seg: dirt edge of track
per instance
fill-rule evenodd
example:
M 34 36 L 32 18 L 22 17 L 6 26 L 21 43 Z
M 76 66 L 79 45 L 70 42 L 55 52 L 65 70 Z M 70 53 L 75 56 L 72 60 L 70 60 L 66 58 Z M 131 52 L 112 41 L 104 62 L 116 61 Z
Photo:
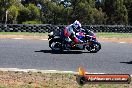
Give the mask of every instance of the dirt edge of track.
M 47 35 L 43 36 L 32 36 L 18 35 L 0 35 L 0 39 L 3 38 L 16 38 L 29 39 L 37 40 L 48 39 L 48 36 Z M 132 43 L 132 38 L 108 38 L 104 37 L 100 37 L 96 39 L 101 42 L 121 42 Z

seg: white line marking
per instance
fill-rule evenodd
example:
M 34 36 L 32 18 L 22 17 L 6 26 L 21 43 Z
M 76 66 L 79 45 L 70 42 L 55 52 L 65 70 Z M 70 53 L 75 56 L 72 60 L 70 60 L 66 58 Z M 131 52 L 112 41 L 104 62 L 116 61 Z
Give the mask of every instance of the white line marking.
M 49 73 L 69 73 L 76 74 L 78 72 L 70 71 L 65 71 L 51 70 L 44 70 L 30 69 L 26 69 L 12 68 L 0 68 L 1 71 L 20 71 L 27 72 L 31 71 L 32 72 L 36 72 Z
M 0 68 L 0 71 L 12 71 L 25 72 L 35 72 L 48 73 L 65 73 L 78 74 L 78 72 L 70 71 L 66 71 L 52 70 L 44 70 L 30 69 L 26 69 L 12 68 Z M 86 74 L 107 74 L 105 73 L 92 73 L 86 72 Z M 132 78 L 132 75 L 130 75 L 131 76 Z
M 47 39 L 39 39 L 42 40 L 49 40 Z
M 23 38 L 12 38 L 15 39 L 25 39 Z
M 125 42 L 118 42 L 121 43 L 127 43 Z

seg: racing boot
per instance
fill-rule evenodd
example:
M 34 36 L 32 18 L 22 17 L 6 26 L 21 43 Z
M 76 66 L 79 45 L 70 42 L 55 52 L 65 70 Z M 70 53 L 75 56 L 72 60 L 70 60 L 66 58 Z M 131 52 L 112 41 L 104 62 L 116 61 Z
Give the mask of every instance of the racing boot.
M 76 42 L 75 44 L 75 42 L 72 42 L 70 43 L 71 47 L 75 47 Z
M 69 44 L 71 43 L 66 43 L 65 45 L 65 49 L 68 50 L 70 50 L 71 45 Z

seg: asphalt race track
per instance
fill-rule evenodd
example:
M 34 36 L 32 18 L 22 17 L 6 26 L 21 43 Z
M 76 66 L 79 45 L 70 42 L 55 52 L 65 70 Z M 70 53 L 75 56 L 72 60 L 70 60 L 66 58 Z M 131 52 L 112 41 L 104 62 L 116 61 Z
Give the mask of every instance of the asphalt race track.
M 78 66 L 83 66 L 87 72 L 94 73 L 125 73 L 132 74 L 132 44 L 124 43 L 101 42 L 102 46 L 102 49 L 97 53 L 89 53 L 86 51 L 71 51 L 65 52 L 61 54 L 52 52 L 50 48 L 48 46 L 48 41 L 36 40 L 28 40 L 20 39 L 22 40 L 12 39 L 0 39 L 0 68 L 11 68 L 30 69 L 49 70 L 69 71 L 77 71 Z

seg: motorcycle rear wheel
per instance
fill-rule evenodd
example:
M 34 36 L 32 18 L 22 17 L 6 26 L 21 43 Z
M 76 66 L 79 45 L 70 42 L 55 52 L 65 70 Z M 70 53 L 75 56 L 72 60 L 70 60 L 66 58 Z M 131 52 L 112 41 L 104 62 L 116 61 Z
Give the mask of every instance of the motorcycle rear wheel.
M 62 46 L 61 40 L 59 39 L 53 39 L 49 41 L 49 47 L 54 51 L 63 51 Z

